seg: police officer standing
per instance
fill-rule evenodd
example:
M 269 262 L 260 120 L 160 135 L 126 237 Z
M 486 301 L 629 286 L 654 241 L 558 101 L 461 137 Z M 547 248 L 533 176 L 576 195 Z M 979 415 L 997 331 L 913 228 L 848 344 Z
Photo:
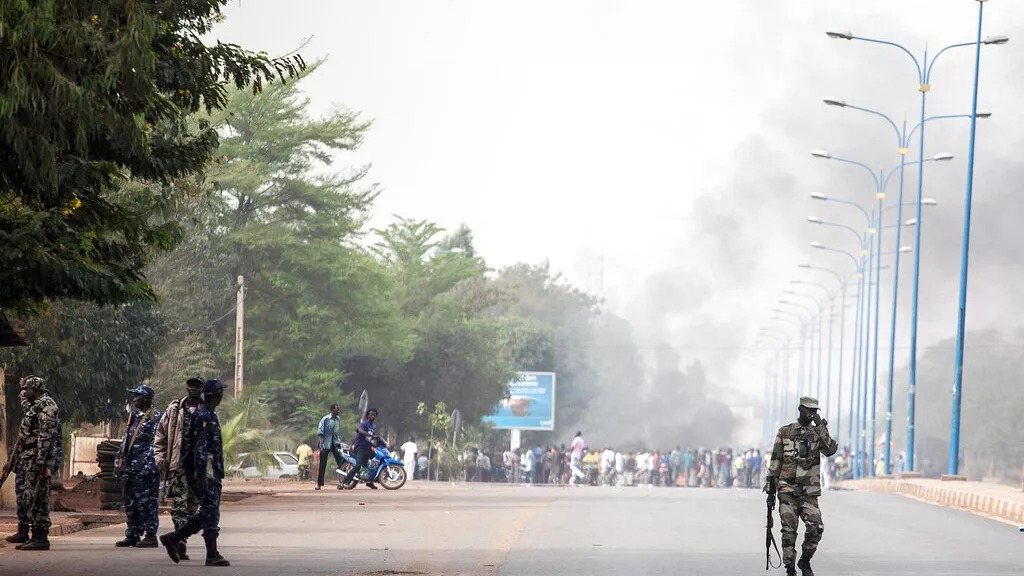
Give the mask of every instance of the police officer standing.
M 199 507 L 199 496 L 194 493 L 186 477 L 184 465 L 186 449 L 191 445 L 191 441 L 186 441 L 185 437 L 191 434 L 191 425 L 200 404 L 205 381 L 196 375 L 186 381 L 187 396 L 170 402 L 159 421 L 154 444 L 154 453 L 157 469 L 166 476 L 168 494 L 172 500 L 171 516 L 175 529 L 183 528 L 187 520 Z M 178 555 L 181 560 L 188 560 L 186 542 L 183 538 L 178 545 Z
M 217 541 L 219 534 L 219 512 L 222 482 L 224 471 L 222 441 L 218 418 L 215 412 L 223 397 L 224 385 L 220 380 L 206 380 L 203 390 L 202 401 L 191 422 L 190 437 L 192 441 L 185 444 L 184 471 L 192 489 L 201 499 L 198 511 L 189 517 L 183 526 L 159 537 L 160 542 L 166 549 L 169 557 L 177 564 L 180 559 L 178 545 L 188 537 L 202 530 L 207 552 L 206 566 L 229 566 L 230 562 L 221 556 L 217 548 Z
M 153 445 L 161 413 L 151 407 L 156 393 L 148 385 L 142 385 L 129 391 L 133 396 L 133 409 L 117 459 L 116 468 L 120 476 L 127 522 L 125 538 L 115 543 L 116 547 L 131 547 L 148 548 L 157 546 L 156 534 L 158 526 L 158 501 L 160 474 L 155 462 Z
M 829 435 L 826 421 L 818 414 L 819 405 L 816 399 L 809 397 L 802 397 L 798 408 L 799 414 L 798 420 L 779 429 L 774 444 L 765 488 L 770 502 L 778 495 L 780 516 L 782 528 L 783 561 L 787 576 L 795 576 L 796 546 L 798 522 L 801 518 L 806 526 L 801 558 L 796 564 L 801 570 L 802 576 L 814 576 L 809 562 L 816 551 L 824 529 L 818 502 L 821 491 L 821 475 L 820 456 L 831 457 L 838 449 L 837 441 Z
M 51 524 L 49 510 L 50 479 L 56 457 L 55 435 L 58 427 L 58 406 L 45 387 L 45 380 L 36 376 L 29 376 L 21 382 L 20 393 L 27 405 L 19 430 L 19 444 L 17 465 L 23 476 L 23 487 L 18 496 L 18 507 L 25 510 L 31 529 L 30 540 L 15 547 L 20 550 L 50 550 L 48 535 Z

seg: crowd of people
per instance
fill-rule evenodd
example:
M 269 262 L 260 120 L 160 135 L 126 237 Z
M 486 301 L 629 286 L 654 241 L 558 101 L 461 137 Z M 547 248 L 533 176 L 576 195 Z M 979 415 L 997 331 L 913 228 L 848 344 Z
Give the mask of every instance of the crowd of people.
M 758 448 L 684 449 L 678 446 L 670 450 L 649 450 L 620 451 L 612 447 L 588 448 L 580 433 L 570 445 L 510 449 L 502 451 L 470 447 L 462 456 L 466 480 L 472 482 L 507 482 L 521 484 L 540 484 L 687 487 L 733 487 L 760 488 L 766 458 Z

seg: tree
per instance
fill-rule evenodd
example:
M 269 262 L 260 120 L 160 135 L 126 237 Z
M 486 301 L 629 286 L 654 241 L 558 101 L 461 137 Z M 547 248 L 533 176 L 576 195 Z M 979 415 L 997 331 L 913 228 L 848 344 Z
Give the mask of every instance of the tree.
M 173 215 L 180 197 L 173 181 L 202 172 L 219 143 L 216 128 L 206 121 L 191 123 L 189 117 L 200 110 L 215 111 L 225 108 L 228 84 L 260 90 L 264 84 L 296 73 L 305 65 L 299 55 L 273 60 L 228 43 L 205 44 L 202 39 L 222 17 L 221 8 L 227 0 L 162 0 L 150 2 L 47 0 L 40 2 L 4 2 L 0 12 L 0 120 L 0 241 L 6 248 L 0 252 L 0 306 L 23 316 L 42 312 L 48 299 L 69 298 L 101 303 L 122 303 L 155 296 L 142 271 L 156 251 L 171 249 L 181 237 Z
M 129 398 L 126 390 L 142 384 L 152 371 L 155 360 L 156 343 L 161 327 L 155 304 L 144 301 L 126 305 L 102 307 L 87 303 L 62 300 L 54 302 L 46 312 L 28 321 L 27 326 L 28 347 L 0 351 L 0 362 L 6 364 L 7 407 L 17 407 L 18 378 L 30 375 L 42 376 L 61 409 L 61 417 L 70 422 L 99 422 L 126 418 L 125 406 Z

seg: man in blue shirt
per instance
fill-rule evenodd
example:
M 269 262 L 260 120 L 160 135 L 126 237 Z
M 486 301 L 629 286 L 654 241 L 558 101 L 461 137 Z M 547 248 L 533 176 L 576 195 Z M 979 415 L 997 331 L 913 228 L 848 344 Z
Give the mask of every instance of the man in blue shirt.
M 317 433 L 318 439 L 319 461 L 319 471 L 315 490 L 321 490 L 324 483 L 328 454 L 333 454 L 337 467 L 341 467 L 343 459 L 341 452 L 340 425 L 339 408 L 337 404 L 331 404 L 330 413 L 322 418 L 319 424 Z
M 116 547 L 157 547 L 156 533 L 158 528 L 158 503 L 160 474 L 155 462 L 153 445 L 161 412 L 152 408 L 155 391 L 147 385 L 128 390 L 134 397 L 133 402 L 134 410 L 131 415 L 117 458 L 117 468 L 120 477 L 127 523 L 124 539 L 115 543 Z
M 371 408 L 366 411 L 365 417 L 357 427 L 357 436 L 353 442 L 354 456 L 356 460 L 356 464 L 348 473 L 343 483 L 343 488 L 352 489 L 357 483 L 353 480 L 360 469 L 368 465 L 374 454 L 373 444 L 379 437 L 374 423 L 378 413 L 376 409 Z M 376 490 L 376 486 L 368 481 L 367 486 Z

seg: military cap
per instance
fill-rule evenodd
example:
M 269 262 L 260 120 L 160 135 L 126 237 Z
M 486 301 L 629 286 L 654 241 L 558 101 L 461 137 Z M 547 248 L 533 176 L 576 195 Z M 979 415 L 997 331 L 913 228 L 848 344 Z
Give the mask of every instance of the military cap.
M 809 409 L 815 410 L 819 410 L 819 404 L 817 399 L 812 397 L 805 396 L 800 398 L 800 403 L 799 405 Z
M 224 393 L 225 386 L 220 380 L 216 379 L 210 379 L 205 382 L 203 390 L 203 395 L 219 395 Z
M 21 388 L 27 390 L 34 389 L 41 390 L 45 390 L 45 381 L 43 378 L 36 376 L 27 376 L 21 383 Z
M 155 398 L 155 392 L 152 388 L 147 385 L 140 385 L 139 387 L 132 389 L 128 389 L 127 391 L 132 394 L 145 397 L 151 400 Z
M 205 385 L 205 381 L 201 376 L 195 375 L 191 377 L 185 382 L 187 387 L 202 387 Z

